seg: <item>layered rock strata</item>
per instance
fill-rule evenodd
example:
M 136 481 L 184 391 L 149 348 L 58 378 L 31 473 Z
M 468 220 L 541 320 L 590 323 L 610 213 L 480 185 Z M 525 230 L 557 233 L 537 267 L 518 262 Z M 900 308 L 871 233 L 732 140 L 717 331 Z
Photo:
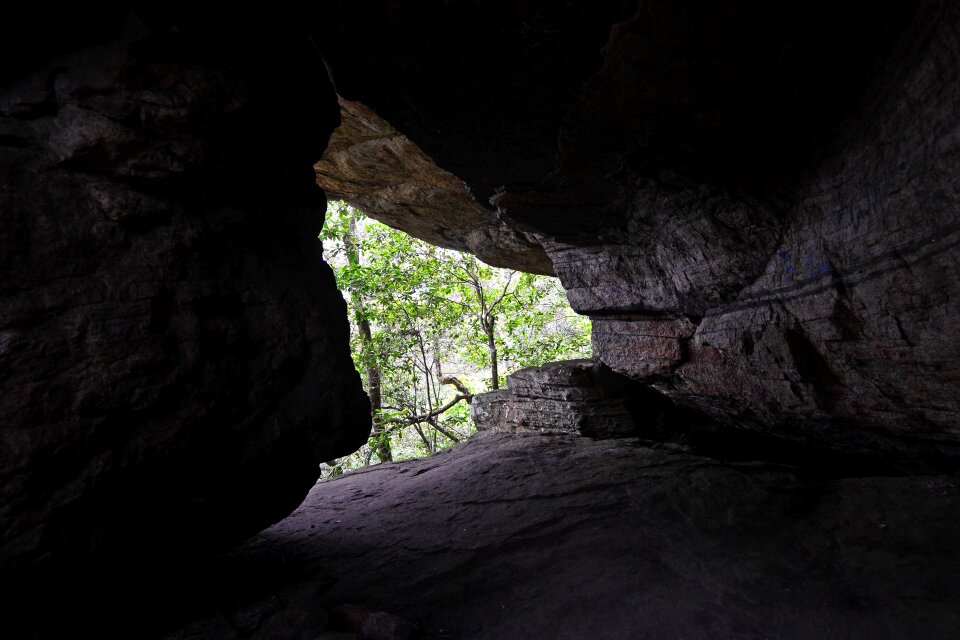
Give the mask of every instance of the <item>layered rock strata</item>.
M 637 432 L 639 415 L 643 408 L 643 388 L 616 374 L 603 364 L 585 359 L 550 363 L 541 367 L 526 368 L 509 375 L 505 388 L 492 392 L 474 395 L 471 405 L 471 415 L 478 430 L 499 433 L 534 431 L 546 433 L 563 433 L 602 437 L 626 436 Z M 647 408 L 652 415 L 656 410 L 656 404 Z

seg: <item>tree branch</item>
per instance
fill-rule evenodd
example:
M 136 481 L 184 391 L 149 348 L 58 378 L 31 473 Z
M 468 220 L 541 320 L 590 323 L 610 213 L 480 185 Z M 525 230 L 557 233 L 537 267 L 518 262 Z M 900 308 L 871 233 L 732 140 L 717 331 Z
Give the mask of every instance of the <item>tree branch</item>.
M 472 396 L 459 394 L 453 399 L 444 405 L 425 414 L 417 415 L 406 418 L 391 418 L 384 420 L 384 423 L 391 423 L 397 425 L 395 428 L 406 425 L 417 425 L 427 422 L 431 419 L 447 411 L 461 401 L 470 399 Z M 461 441 L 457 437 L 431 423 L 432 425 L 445 435 L 456 442 Z
M 459 443 L 461 438 L 442 427 L 435 421 L 431 421 L 431 426 L 433 426 L 436 431 L 438 431 L 454 442 Z
M 425 435 L 422 430 L 417 423 L 414 423 L 413 426 L 416 431 L 426 447 L 428 452 L 431 454 L 433 453 L 433 448 L 429 440 Z
M 473 394 L 472 394 L 467 386 L 457 377 L 448 375 L 441 378 L 441 385 L 450 385 L 455 387 L 462 395 L 466 396 L 468 403 L 470 403 Z
M 495 307 L 502 301 L 507 294 L 510 285 L 513 277 L 516 271 L 511 271 L 508 275 L 507 281 L 501 294 L 489 307 L 491 313 Z

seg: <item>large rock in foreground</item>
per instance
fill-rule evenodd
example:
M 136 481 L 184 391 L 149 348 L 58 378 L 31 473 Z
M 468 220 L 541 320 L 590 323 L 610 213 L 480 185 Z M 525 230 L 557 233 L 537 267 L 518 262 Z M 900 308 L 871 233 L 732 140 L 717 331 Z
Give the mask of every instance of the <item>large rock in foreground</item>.
M 898 477 L 831 477 L 825 468 L 816 480 L 811 470 L 757 462 L 725 463 L 670 447 L 646 448 L 629 439 L 607 440 L 526 434 L 482 437 L 424 460 L 378 466 L 319 483 L 296 512 L 228 556 L 183 599 L 205 601 L 210 614 L 167 638 L 301 637 L 302 620 L 327 621 L 324 613 L 342 604 L 362 605 L 418 622 L 426 639 L 583 638 L 771 638 L 801 640 L 814 638 L 954 640 L 960 624 L 960 517 L 960 480 L 954 476 Z M 163 609 L 137 612 L 138 621 L 155 621 Z
M 316 238 L 323 222 L 324 195 L 314 186 L 311 168 L 337 121 L 335 97 L 322 72 L 318 74 L 306 38 L 287 38 L 280 23 L 221 20 L 216 26 L 157 14 L 134 19 L 105 38 L 103 23 L 89 33 L 79 17 L 73 38 L 100 36 L 109 44 L 87 45 L 52 62 L 23 57 L 15 75 L 5 66 L 6 88 L 0 97 L 0 488 L 0 576 L 20 588 L 18 568 L 28 574 L 106 550 L 119 555 L 134 547 L 150 557 L 242 539 L 289 513 L 312 486 L 321 460 L 350 452 L 362 443 L 369 429 L 368 405 L 349 355 L 345 307 Z

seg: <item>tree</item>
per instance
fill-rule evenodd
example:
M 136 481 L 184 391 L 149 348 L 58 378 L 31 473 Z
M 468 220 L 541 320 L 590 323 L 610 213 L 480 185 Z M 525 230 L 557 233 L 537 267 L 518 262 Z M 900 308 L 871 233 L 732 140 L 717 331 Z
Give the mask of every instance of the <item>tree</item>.
M 453 261 L 455 273 L 461 277 L 460 283 L 466 285 L 472 290 L 473 296 L 462 296 L 474 304 L 468 304 L 458 300 L 454 301 L 473 313 L 485 337 L 489 361 L 491 389 L 495 390 L 499 389 L 499 367 L 496 328 L 496 321 L 500 311 L 499 307 L 511 292 L 510 287 L 516 272 L 509 270 L 506 281 L 498 294 L 496 288 L 491 292 L 487 286 L 490 278 L 482 278 L 479 262 L 459 257 Z
M 383 409 L 381 387 L 381 374 L 377 354 L 374 347 L 369 314 L 362 293 L 355 288 L 350 291 L 351 305 L 358 330 L 361 347 L 361 361 L 366 372 L 367 383 L 366 388 L 371 402 L 372 437 L 376 444 L 370 451 L 375 451 L 381 462 L 393 461 L 389 440 L 383 437 L 383 425 L 380 415 Z M 357 241 L 357 212 L 351 208 L 345 208 L 347 227 L 340 227 L 343 246 L 348 266 L 355 271 L 361 269 L 361 251 Z
M 500 372 L 552 360 L 586 356 L 589 352 L 589 321 L 571 312 L 556 279 L 487 267 L 468 254 L 437 248 L 372 220 L 343 202 L 330 202 L 323 232 L 324 251 L 347 301 L 353 324 L 351 343 L 355 363 L 371 397 L 373 428 L 370 443 L 351 464 L 368 464 L 374 454 L 382 461 L 431 453 L 465 437 L 472 431 L 468 405 L 475 390 L 500 388 L 502 377 Z

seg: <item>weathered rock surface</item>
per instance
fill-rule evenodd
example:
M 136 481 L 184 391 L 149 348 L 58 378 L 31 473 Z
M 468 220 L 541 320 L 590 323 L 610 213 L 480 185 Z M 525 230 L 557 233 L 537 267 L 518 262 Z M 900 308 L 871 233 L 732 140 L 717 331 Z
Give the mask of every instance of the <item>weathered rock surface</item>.
M 635 381 L 615 372 L 600 361 L 584 359 L 549 363 L 540 367 L 530 367 L 508 375 L 506 388 L 472 396 L 471 415 L 480 433 L 550 433 L 580 435 L 596 438 L 638 437 L 649 443 L 682 445 L 693 453 L 725 460 L 765 460 L 771 463 L 842 470 L 849 475 L 882 475 L 927 472 L 933 469 L 954 470 L 955 466 L 949 456 L 906 454 L 901 450 L 891 451 L 882 447 L 857 448 L 842 440 L 832 442 L 801 440 L 780 434 L 772 435 L 734 423 L 715 420 L 705 413 L 680 406 L 642 382 Z
M 576 2 L 552 8 L 504 3 L 494 15 L 468 2 L 431 13 L 401 9 L 382 2 L 342 3 L 339 15 L 347 41 L 374 14 L 384 18 L 375 38 L 348 58 L 331 53 L 338 91 L 380 113 L 442 167 L 466 181 L 479 203 L 492 196 L 498 219 L 542 243 L 576 310 L 593 317 L 595 354 L 611 368 L 724 421 L 765 433 L 852 450 L 887 450 L 909 458 L 956 459 L 960 429 L 960 342 L 950 324 L 960 311 L 960 260 L 958 228 L 960 61 L 960 8 L 950 2 L 821 2 L 791 7 L 750 0 L 743 2 L 600 4 L 587 17 Z M 497 43 L 475 61 L 476 42 Z M 416 223 L 397 217 L 391 223 L 404 229 Z M 569 45 L 569 57 L 547 54 Z M 538 52 L 527 58 L 517 53 L 523 46 Z
M 494 212 L 476 202 L 468 187 L 461 179 L 442 169 L 411 141 L 364 105 L 339 98 L 341 123 L 334 132 L 321 160 L 315 166 L 318 184 L 332 197 L 347 200 L 374 218 L 423 240 L 442 247 L 470 252 L 491 265 L 519 269 L 528 272 L 553 275 L 552 264 L 540 244 L 498 220 Z
M 828 470 L 750 462 L 732 463 L 696 456 L 676 447 L 647 448 L 630 439 L 597 440 L 561 435 L 522 434 L 482 437 L 428 459 L 374 467 L 319 483 L 294 514 L 245 544 L 160 603 L 140 602 L 128 615 L 163 626 L 181 598 L 190 601 L 196 621 L 165 638 L 249 638 L 228 621 L 262 617 L 261 627 L 282 628 L 283 621 L 348 604 L 366 611 L 383 611 L 418 624 L 425 638 L 769 638 L 806 640 L 814 638 L 953 640 L 960 625 L 960 551 L 955 543 L 960 535 L 960 481 L 956 476 L 832 478 Z M 206 635 L 189 635 L 190 629 L 206 629 Z M 101 624 L 95 608 L 86 614 Z
M 624 204 L 625 236 L 603 249 L 556 246 L 551 256 L 575 306 L 584 312 L 606 314 L 595 323 L 595 343 L 600 359 L 633 378 L 651 381 L 670 396 L 724 418 L 811 439 L 844 441 L 855 447 L 874 447 L 887 437 L 918 438 L 935 445 L 959 440 L 960 406 L 956 404 L 960 342 L 944 330 L 958 309 L 955 293 L 960 287 L 957 241 L 956 95 L 943 91 L 960 72 L 957 8 L 931 5 L 902 40 L 897 57 L 885 66 L 876 89 L 864 98 L 862 111 L 826 150 L 807 159 L 809 170 L 795 174 L 781 167 L 778 178 L 793 183 L 786 193 L 767 180 L 723 189 L 673 174 L 643 181 Z M 624 61 L 613 53 L 597 82 L 607 87 Z M 637 17 L 616 40 L 639 38 L 644 28 Z
M 602 437 L 615 437 L 636 434 L 642 423 L 643 400 L 650 394 L 648 390 L 613 372 L 603 364 L 590 360 L 585 359 L 549 363 L 540 367 L 525 368 L 507 376 L 506 387 L 496 391 L 474 395 L 471 404 L 471 415 L 478 430 L 499 433 L 530 431 L 549 433 L 563 433 Z
M 316 238 L 323 221 L 323 195 L 313 183 L 311 168 L 336 124 L 335 98 L 306 40 L 289 40 L 271 20 L 176 18 L 161 10 L 85 32 L 93 17 L 76 17 L 71 49 L 58 58 L 5 58 L 0 111 L 0 457 L 0 584 L 23 589 L 25 576 L 42 583 L 40 568 L 60 567 L 99 552 L 121 555 L 132 548 L 155 558 L 241 539 L 291 512 L 316 480 L 319 461 L 353 451 L 369 432 L 368 404 L 349 356 L 345 307 Z M 48 35 L 39 21 L 23 25 L 41 44 Z M 75 40 L 100 35 L 104 44 L 75 44 Z

